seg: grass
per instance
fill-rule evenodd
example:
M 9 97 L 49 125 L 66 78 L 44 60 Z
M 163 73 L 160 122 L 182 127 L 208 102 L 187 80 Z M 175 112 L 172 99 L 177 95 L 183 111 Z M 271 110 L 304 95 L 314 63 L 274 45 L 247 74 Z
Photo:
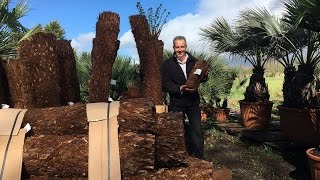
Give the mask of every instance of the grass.
M 214 120 L 210 119 L 204 124 L 209 124 L 205 129 L 205 158 L 209 161 L 213 162 L 215 168 L 227 167 L 232 173 L 233 179 L 251 179 L 255 180 L 266 179 L 270 180 L 301 179 L 310 179 L 310 169 L 306 157 L 304 148 L 300 148 L 283 151 L 284 152 L 273 149 L 269 146 L 248 140 L 240 136 L 233 136 L 214 128 L 212 124 Z M 268 85 L 270 96 L 270 100 L 274 102 L 272 117 L 273 120 L 279 120 L 278 111 L 276 107 L 283 101 L 282 93 L 283 75 L 278 75 L 274 77 L 266 77 L 266 82 Z M 236 91 L 234 91 L 239 81 L 236 81 L 232 90 L 233 94 L 229 99 L 229 107 L 234 110 L 239 109 L 239 105 L 238 101 L 244 99 L 244 93 L 249 81 L 247 81 L 245 85 Z

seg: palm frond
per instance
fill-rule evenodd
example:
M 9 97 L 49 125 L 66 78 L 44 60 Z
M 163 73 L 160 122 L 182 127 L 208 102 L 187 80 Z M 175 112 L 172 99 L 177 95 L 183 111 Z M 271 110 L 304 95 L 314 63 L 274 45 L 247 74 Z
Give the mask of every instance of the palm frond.
M 320 1 L 318 0 L 287 0 L 284 4 L 286 11 L 285 20 L 291 24 L 295 25 L 296 27 L 300 27 L 312 30 L 313 31 L 320 32 Z

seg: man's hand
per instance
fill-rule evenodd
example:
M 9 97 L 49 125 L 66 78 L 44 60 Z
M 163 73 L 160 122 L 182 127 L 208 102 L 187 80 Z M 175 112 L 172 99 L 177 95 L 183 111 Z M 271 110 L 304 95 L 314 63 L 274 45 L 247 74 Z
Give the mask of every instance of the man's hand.
M 183 85 L 180 87 L 180 91 L 183 92 L 195 92 L 195 89 L 187 88 L 187 86 L 185 85 Z

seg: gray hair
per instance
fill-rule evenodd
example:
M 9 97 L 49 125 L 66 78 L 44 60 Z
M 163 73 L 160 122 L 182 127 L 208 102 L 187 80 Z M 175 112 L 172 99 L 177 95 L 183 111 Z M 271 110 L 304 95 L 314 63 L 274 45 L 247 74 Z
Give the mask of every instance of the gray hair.
M 174 36 L 173 43 L 173 47 L 175 45 L 175 41 L 178 40 L 184 40 L 186 43 L 187 46 L 187 42 L 185 37 L 183 36 L 176 36 L 175 38 Z

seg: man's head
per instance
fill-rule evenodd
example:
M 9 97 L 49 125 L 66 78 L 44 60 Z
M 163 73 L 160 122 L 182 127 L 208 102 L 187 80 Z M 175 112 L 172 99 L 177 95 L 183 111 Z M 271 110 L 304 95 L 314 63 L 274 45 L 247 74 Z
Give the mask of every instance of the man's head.
M 187 45 L 186 38 L 183 36 L 176 36 L 173 40 L 173 46 L 174 52 L 178 60 L 182 60 L 184 59 L 186 55 L 186 51 Z

